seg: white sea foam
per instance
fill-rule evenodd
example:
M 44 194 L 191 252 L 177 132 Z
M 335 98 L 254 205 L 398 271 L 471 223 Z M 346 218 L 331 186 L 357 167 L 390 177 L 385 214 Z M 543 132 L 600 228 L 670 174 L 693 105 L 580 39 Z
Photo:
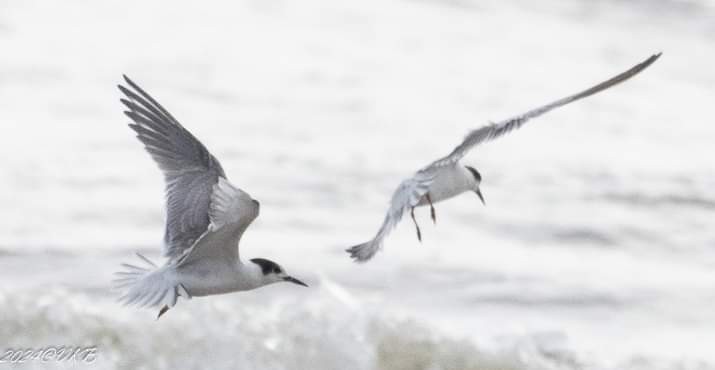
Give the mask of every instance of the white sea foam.
M 90 368 L 111 369 L 229 369 L 389 369 L 400 370 L 423 369 L 530 369 L 515 352 L 491 353 L 481 350 L 466 340 L 447 339 L 412 321 L 386 319 L 376 315 L 355 310 L 347 310 L 337 301 L 323 300 L 306 304 L 300 300 L 285 302 L 268 307 L 241 304 L 240 299 L 230 303 L 206 300 L 203 304 L 186 305 L 156 322 L 150 316 L 127 312 L 110 301 L 96 302 L 95 298 L 58 289 L 51 293 L 39 293 L 31 299 L 26 295 L 5 293 L 0 296 L 0 307 L 3 313 L 0 323 L 0 336 L 6 339 L 3 344 L 10 348 L 20 348 L 68 345 L 97 346 L 97 359 Z M 61 368 L 90 367 L 90 364 L 79 363 L 26 361 L 22 368 Z M 560 368 L 558 360 L 533 353 L 546 368 Z

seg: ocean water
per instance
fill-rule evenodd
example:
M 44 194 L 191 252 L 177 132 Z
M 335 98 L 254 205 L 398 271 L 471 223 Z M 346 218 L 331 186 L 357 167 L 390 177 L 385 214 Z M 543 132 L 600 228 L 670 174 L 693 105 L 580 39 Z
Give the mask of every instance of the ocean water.
M 598 1 L 453 0 L 321 1 L 254 0 L 214 3 L 0 0 L 0 327 L 0 350 L 57 346 L 96 346 L 96 360 L 91 363 L 30 361 L 0 366 L 13 369 L 76 368 L 119 369 L 367 369 L 426 370 L 507 369 L 715 369 L 715 127 L 710 114 L 715 94 L 715 3 L 706 0 Z M 261 215 L 242 239 L 241 256 L 272 258 L 312 287 L 273 285 L 255 291 L 182 301 L 157 322 L 153 311 L 121 307 L 109 287 L 113 272 L 137 250 L 159 262 L 163 223 L 162 175 L 127 127 L 116 86 L 124 72 L 149 91 L 219 158 L 231 181 L 262 202 Z M 437 225 L 433 226 L 425 208 L 418 211 L 424 243 L 417 243 L 412 224 L 403 221 L 388 240 L 384 251 L 368 264 L 355 265 L 342 250 L 370 238 L 380 224 L 392 190 L 402 178 L 452 149 L 469 129 L 516 114 L 617 74 L 660 50 L 664 55 L 652 67 L 623 85 L 530 122 L 520 130 L 476 149 L 463 161 L 480 169 L 487 206 L 468 194 L 437 205 Z

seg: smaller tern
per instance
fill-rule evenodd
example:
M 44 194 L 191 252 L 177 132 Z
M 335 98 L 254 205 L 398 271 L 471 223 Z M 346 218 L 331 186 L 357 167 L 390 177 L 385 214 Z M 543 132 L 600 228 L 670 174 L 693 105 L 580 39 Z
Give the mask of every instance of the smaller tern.
M 125 113 L 133 122 L 130 126 L 163 172 L 166 185 L 166 221 L 164 239 L 164 255 L 169 259 L 161 268 L 142 255 L 137 254 L 149 267 L 123 264 L 126 270 L 115 273 L 118 277 L 114 282 L 116 288 L 125 292 L 120 299 L 126 305 L 134 304 L 144 307 L 161 307 L 157 319 L 176 303 L 179 296 L 189 299 L 195 296 L 205 296 L 250 290 L 278 282 L 289 282 L 308 287 L 305 283 L 291 276 L 277 263 L 263 258 L 252 259 L 244 264 L 239 257 L 238 245 L 242 235 L 259 213 L 260 204 L 248 194 L 230 183 L 217 159 L 165 109 L 131 80 L 123 76 L 130 88 L 117 86 L 126 97 L 120 101 L 129 109 Z
M 433 204 L 469 191 L 475 192 L 483 204 L 485 203 L 480 187 L 482 176 L 475 168 L 458 163 L 471 149 L 480 144 L 497 138 L 521 126 L 529 120 L 557 108 L 605 90 L 634 76 L 648 67 L 660 57 L 660 52 L 620 74 L 585 90 L 523 113 L 500 122 L 492 123 L 469 132 L 462 142 L 448 155 L 436 160 L 418 171 L 411 177 L 401 182 L 393 194 L 388 211 L 380 228 L 372 240 L 352 247 L 346 250 L 356 262 L 365 262 L 371 259 L 382 247 L 384 239 L 401 220 L 405 212 L 409 211 L 416 228 L 417 238 L 421 242 L 421 231 L 414 215 L 414 208 L 429 205 L 432 222 L 436 223 L 436 213 Z

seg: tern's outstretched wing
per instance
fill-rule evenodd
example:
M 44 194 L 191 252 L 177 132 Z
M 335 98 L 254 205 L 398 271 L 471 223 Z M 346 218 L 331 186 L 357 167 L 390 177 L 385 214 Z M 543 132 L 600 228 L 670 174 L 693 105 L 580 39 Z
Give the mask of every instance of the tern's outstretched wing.
M 165 245 L 164 254 L 172 259 L 180 256 L 208 229 L 211 199 L 214 187 L 220 178 L 226 178 L 218 160 L 187 130 L 165 109 L 131 80 L 124 76 L 129 88 L 119 85 L 119 89 L 127 98 L 120 101 L 129 109 L 125 113 L 134 123 L 129 125 L 137 134 L 138 139 L 143 143 L 164 174 L 166 186 L 166 223 L 164 239 Z
M 365 243 L 350 247 L 347 251 L 356 262 L 365 262 L 370 259 L 381 249 L 384 238 L 391 232 L 400 221 L 405 211 L 417 205 L 422 197 L 427 193 L 431 184 L 434 180 L 434 172 L 418 172 L 412 177 L 403 181 L 398 187 L 393 194 L 390 206 L 381 227 L 373 239 Z
M 203 258 L 211 258 L 238 262 L 239 258 L 238 247 L 239 240 L 246 229 L 259 214 L 259 203 L 251 198 L 249 194 L 234 186 L 223 177 L 219 177 L 218 181 L 213 187 L 210 203 L 209 213 L 210 223 L 207 230 L 191 248 L 185 253 L 185 257 L 178 262 L 182 264 Z
M 466 155 L 467 152 L 480 143 L 494 139 L 522 126 L 526 122 L 531 119 L 539 116 L 553 109 L 557 108 L 607 89 L 634 76 L 644 70 L 659 58 L 661 53 L 652 56 L 628 70 L 610 79 L 578 93 L 555 101 L 522 114 L 497 123 L 493 123 L 471 131 L 459 145 L 448 155 L 433 162 L 422 170 L 433 168 L 453 165 Z

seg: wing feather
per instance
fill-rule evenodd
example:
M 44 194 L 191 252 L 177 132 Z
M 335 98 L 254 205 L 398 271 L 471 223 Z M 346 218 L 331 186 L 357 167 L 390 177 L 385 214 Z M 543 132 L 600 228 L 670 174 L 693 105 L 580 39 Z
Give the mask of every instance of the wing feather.
M 203 258 L 215 258 L 235 261 L 239 260 L 238 244 L 242 235 L 259 213 L 259 203 L 252 199 L 249 194 L 234 186 L 224 178 L 219 178 L 213 188 L 209 210 L 210 223 L 207 230 L 191 248 L 187 250 L 185 258 L 180 259 L 180 264 Z M 212 242 L 219 239 L 220 243 Z
M 568 104 L 583 98 L 587 97 L 614 86 L 633 77 L 648 67 L 660 57 L 661 53 L 650 56 L 649 58 L 626 71 L 618 75 L 580 92 L 539 107 L 497 123 L 493 123 L 471 131 L 459 145 L 448 155 L 433 162 L 422 170 L 426 170 L 430 168 L 441 167 L 455 164 L 468 153 L 469 150 L 481 143 L 495 139 L 502 136 L 507 133 L 519 128 L 525 123 L 531 119 L 537 117 L 554 109 Z
M 166 256 L 173 258 L 180 256 L 206 231 L 209 225 L 209 210 L 213 188 L 217 183 L 219 178 L 226 178 L 225 174 L 219 162 L 205 147 L 202 143 L 187 130 L 164 108 L 154 99 L 131 80 L 124 76 L 128 88 L 121 85 L 117 86 L 126 98 L 120 100 L 128 110 L 124 112 L 133 122 L 130 126 L 164 174 L 166 190 L 166 222 L 164 239 Z

